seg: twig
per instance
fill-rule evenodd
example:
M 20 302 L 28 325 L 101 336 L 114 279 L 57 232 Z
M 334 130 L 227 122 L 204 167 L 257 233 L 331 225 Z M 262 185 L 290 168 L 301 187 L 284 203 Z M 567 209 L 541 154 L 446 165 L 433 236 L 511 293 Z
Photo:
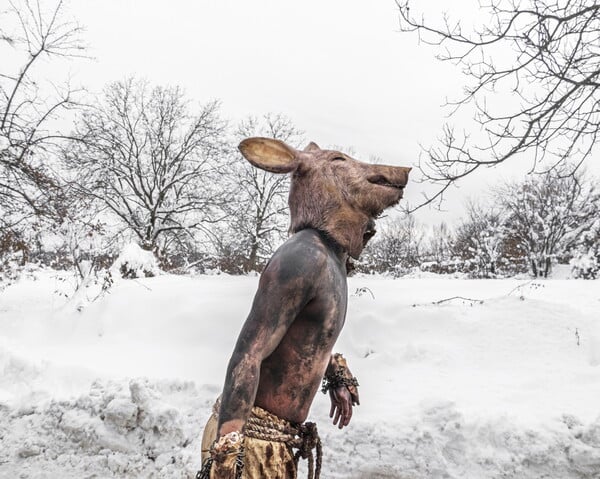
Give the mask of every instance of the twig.
M 457 299 L 459 299 L 473 303 L 483 304 L 484 300 L 480 299 L 466 298 L 467 297 L 457 296 L 452 296 L 454 297 L 446 298 L 437 301 L 433 301 L 429 303 L 419 303 L 421 304 L 416 303 L 411 306 L 413 307 L 430 305 L 437 305 Z
M 461 299 L 466 301 L 470 301 L 474 303 L 476 303 L 483 304 L 484 300 L 468 298 L 460 296 L 456 296 L 448 298 L 447 298 L 437 301 L 432 302 L 431 304 L 439 304 L 457 299 Z
M 516 291 L 533 282 L 535 280 L 530 280 L 517 286 L 510 291 L 507 295 L 508 296 L 509 296 Z
M 362 296 L 362 294 L 367 292 L 371 295 L 372 299 L 375 299 L 375 297 L 372 291 L 367 287 L 360 287 L 362 288 L 357 288 L 353 296 Z
M 131 278 L 132 280 L 141 286 L 145 288 L 150 291 L 151 291 L 153 290 L 149 287 L 141 283 L 134 278 Z

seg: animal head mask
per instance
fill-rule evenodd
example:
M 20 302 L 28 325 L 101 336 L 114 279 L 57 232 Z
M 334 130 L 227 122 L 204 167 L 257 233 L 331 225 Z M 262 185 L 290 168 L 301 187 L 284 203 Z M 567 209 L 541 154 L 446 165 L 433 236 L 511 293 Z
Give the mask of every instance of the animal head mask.
M 338 151 L 321 149 L 312 142 L 301 152 L 278 140 L 256 137 L 243 140 L 238 147 L 245 158 L 254 166 L 273 173 L 292 173 L 289 203 L 291 215 L 290 233 L 294 233 L 307 228 L 321 230 L 334 240 L 352 257 L 357 259 L 367 242 L 375 234 L 374 219 L 386 209 L 398 203 L 402 196 L 411 168 L 369 164 L 358 161 Z

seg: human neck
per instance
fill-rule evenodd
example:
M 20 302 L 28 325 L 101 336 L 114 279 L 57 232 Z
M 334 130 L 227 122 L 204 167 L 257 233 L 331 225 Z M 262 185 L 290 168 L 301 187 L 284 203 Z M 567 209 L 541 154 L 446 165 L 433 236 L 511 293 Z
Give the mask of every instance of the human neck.
M 328 247 L 333 254 L 337 257 L 341 264 L 343 264 L 345 269 L 346 262 L 349 256 L 347 251 L 329 234 L 325 231 L 321 230 L 316 230 L 319 234 L 323 241 Z

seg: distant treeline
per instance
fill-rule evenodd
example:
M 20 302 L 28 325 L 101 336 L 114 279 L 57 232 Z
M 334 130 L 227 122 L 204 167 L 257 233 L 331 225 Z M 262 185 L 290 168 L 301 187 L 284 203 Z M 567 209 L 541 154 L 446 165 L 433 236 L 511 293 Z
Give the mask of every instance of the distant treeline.
M 288 177 L 258 170 L 244 160 L 235 147 L 242 138 L 253 136 L 275 137 L 299 148 L 306 142 L 302 132 L 286 116 L 270 113 L 233 124 L 222 116 L 218 101 L 194 105 L 177 86 L 156 86 L 135 77 L 110 83 L 100 95 L 59 84 L 38 74 L 37 65 L 85 55 L 80 26 L 65 19 L 60 1 L 53 12 L 42 12 L 40 5 L 24 10 L 14 4 L 1 16 L 0 45 L 7 61 L 0 63 L 0 282 L 6 284 L 31 265 L 73 270 L 81 282 L 110 266 L 124 246 L 133 242 L 153 253 L 163 271 L 180 272 L 217 270 L 235 274 L 260 271 L 274 250 L 287 237 L 288 215 L 287 205 Z M 441 225 L 430 234 L 410 216 L 383 225 L 355 266 L 358 271 L 401 275 L 416 269 L 440 273 L 465 273 L 474 277 L 497 277 L 527 272 L 535 276 L 547 276 L 555 263 L 571 263 L 576 277 L 596 278 L 600 262 L 599 195 L 593 179 L 558 168 L 544 175 L 530 176 L 521 183 L 499 186 L 490 204 L 470 205 L 466 218 L 456 227 Z
M 597 180 L 581 172 L 565 176 L 559 171 L 552 171 L 545 174 L 528 176 L 523 182 L 499 185 L 486 203 L 468 205 L 466 216 L 453 228 L 443 224 L 428 231 L 411 217 L 391 225 L 376 237 L 368 247 L 362 260 L 357 267 L 358 271 L 388 273 L 400 276 L 417 269 L 438 273 L 466 273 L 469 277 L 486 278 L 505 277 L 527 272 L 535 277 L 547 277 L 555 264 L 569 264 L 574 278 L 594 279 L 600 276 L 600 192 Z

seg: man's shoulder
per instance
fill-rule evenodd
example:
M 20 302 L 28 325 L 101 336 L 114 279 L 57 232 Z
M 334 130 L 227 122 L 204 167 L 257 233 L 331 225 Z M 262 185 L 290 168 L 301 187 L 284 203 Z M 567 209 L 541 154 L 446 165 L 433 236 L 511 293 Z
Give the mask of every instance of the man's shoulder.
M 279 247 L 273 255 L 263 274 L 271 272 L 276 270 L 284 273 L 289 276 L 304 276 L 315 277 L 321 274 L 321 273 L 326 266 L 330 256 L 328 249 L 320 235 L 316 230 L 307 229 L 294 234 L 284 243 Z
M 310 262 L 315 261 L 323 264 L 331 254 L 327 246 L 320 233 L 313 229 L 304 229 L 294 234 L 284 243 L 280 246 L 273 256 L 287 257 L 299 255 L 303 256 L 304 260 Z

